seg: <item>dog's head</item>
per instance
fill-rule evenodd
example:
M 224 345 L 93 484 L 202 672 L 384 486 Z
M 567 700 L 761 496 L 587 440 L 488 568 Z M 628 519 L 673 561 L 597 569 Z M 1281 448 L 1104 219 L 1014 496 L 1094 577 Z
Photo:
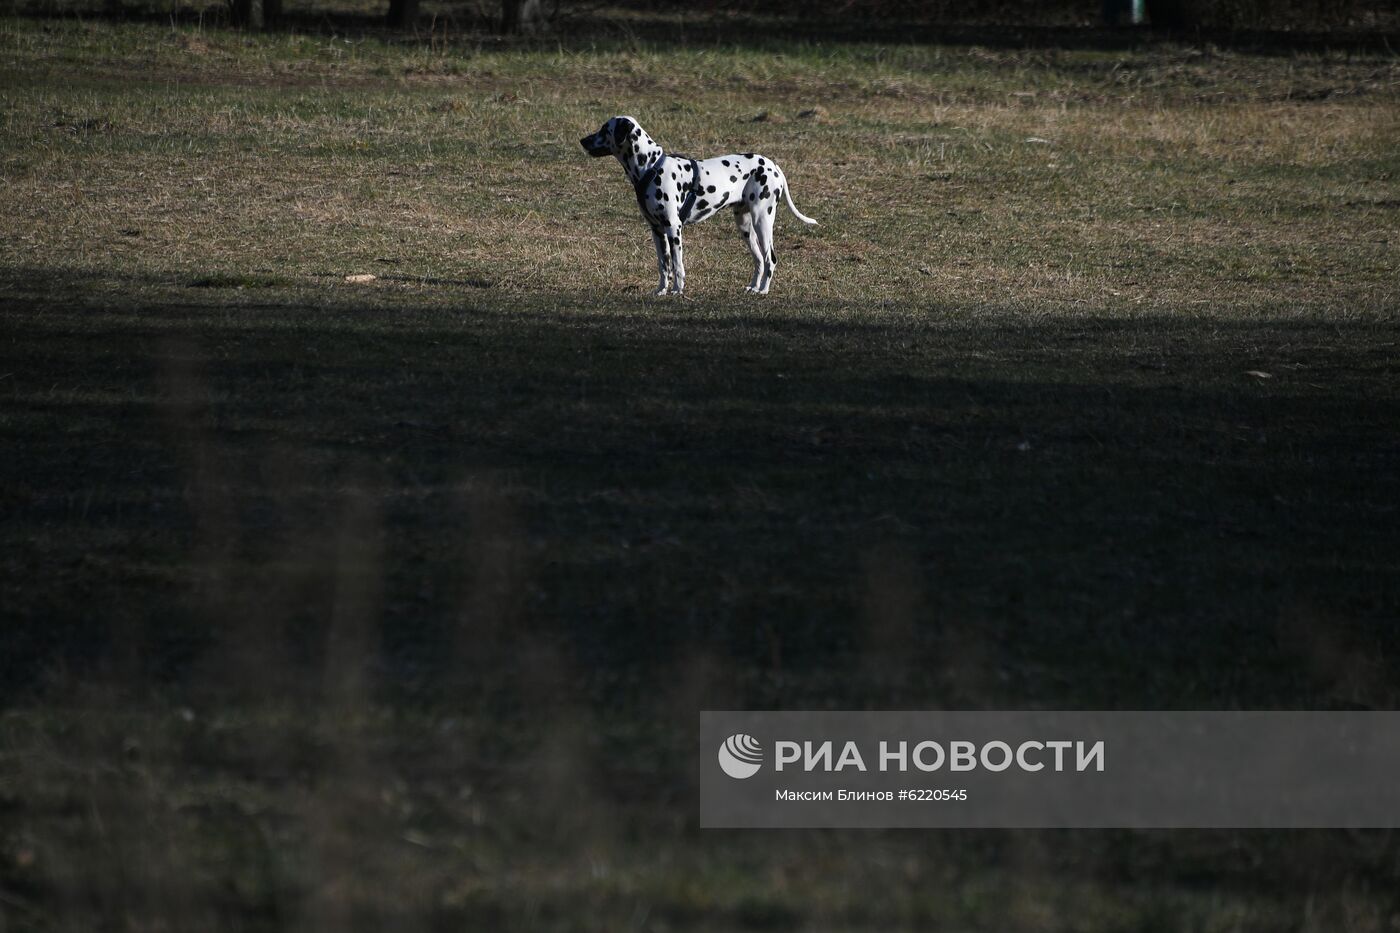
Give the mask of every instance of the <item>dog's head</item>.
M 616 116 L 604 123 L 597 132 L 581 139 L 580 144 L 590 156 L 598 157 L 610 155 L 622 155 L 629 151 L 642 132 L 640 126 L 634 119 L 624 116 Z

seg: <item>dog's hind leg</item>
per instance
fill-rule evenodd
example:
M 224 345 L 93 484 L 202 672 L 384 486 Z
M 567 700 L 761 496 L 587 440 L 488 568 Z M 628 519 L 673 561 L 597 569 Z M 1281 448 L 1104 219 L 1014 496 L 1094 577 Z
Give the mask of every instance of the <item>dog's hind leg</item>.
M 753 238 L 755 244 L 750 248 L 762 266 L 754 292 L 761 295 L 766 295 L 770 288 L 775 266 L 775 257 L 773 249 L 773 239 L 774 221 L 771 201 L 766 207 L 762 202 L 754 209 L 752 222 L 754 233 Z
M 654 294 L 658 296 L 665 295 L 668 290 L 670 279 L 670 268 L 669 247 L 659 228 L 654 227 L 652 233 L 657 259 L 659 282 L 658 286 Z
M 764 268 L 764 254 L 759 245 L 757 237 L 753 224 L 753 215 L 746 209 L 736 209 L 734 214 L 740 237 L 745 243 L 753 257 L 755 265 L 753 277 L 745 290 L 751 292 L 757 291 Z

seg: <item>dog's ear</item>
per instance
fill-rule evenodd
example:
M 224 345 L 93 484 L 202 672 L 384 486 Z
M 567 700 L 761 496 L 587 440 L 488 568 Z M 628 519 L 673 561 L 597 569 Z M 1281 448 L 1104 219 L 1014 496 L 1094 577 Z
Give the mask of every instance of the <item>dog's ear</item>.
M 635 124 L 628 118 L 614 118 L 612 130 L 612 139 L 615 147 L 622 151 L 630 147 L 631 135 Z

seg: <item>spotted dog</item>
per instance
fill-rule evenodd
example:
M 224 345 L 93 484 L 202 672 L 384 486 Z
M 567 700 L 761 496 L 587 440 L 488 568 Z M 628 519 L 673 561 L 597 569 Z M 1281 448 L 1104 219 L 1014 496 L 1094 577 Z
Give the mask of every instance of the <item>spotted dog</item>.
M 782 197 L 795 217 L 812 226 L 818 222 L 796 210 L 784 174 L 774 162 L 754 153 L 728 155 L 700 160 L 677 154 L 666 154 L 632 117 L 619 116 L 609 119 L 597 132 L 579 141 L 591 157 L 614 155 L 622 164 L 632 185 L 643 216 L 652 228 L 660 279 L 655 295 L 683 294 L 685 279 L 681 226 L 702 222 L 726 207 L 733 211 L 738 229 L 754 260 L 754 276 L 745 290 L 760 295 L 769 292 L 775 264 L 773 245 L 774 208 Z

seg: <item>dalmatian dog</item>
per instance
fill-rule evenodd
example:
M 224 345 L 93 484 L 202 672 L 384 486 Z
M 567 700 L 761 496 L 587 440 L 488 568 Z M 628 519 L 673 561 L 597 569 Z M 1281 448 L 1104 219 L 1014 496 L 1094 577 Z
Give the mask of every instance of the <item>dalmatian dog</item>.
M 774 209 L 782 198 L 795 217 L 812 226 L 818 222 L 800 213 L 793 203 L 785 176 L 777 164 L 755 153 L 733 154 L 700 160 L 664 152 L 633 117 L 617 116 L 608 120 L 597 132 L 579 141 L 590 157 L 614 156 L 620 161 L 634 189 L 642 215 L 652 229 L 659 274 L 656 295 L 682 295 L 686 283 L 681 230 L 684 224 L 700 223 L 727 207 L 733 211 L 738 230 L 754 259 L 754 273 L 746 291 L 761 295 L 768 294 L 775 266 L 773 246 Z

